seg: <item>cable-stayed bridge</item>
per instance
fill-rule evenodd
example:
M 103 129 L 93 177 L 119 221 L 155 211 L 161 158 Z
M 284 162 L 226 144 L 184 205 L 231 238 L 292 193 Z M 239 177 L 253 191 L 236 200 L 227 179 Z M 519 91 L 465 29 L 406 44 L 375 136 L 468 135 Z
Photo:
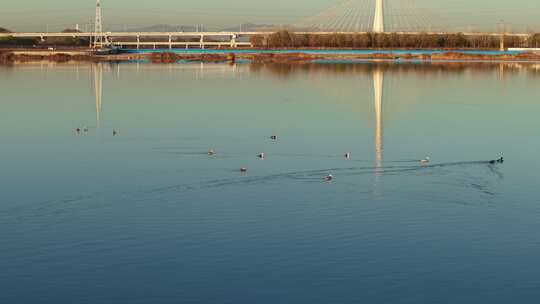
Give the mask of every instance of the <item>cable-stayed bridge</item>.
M 406 33 L 417 34 L 421 33 L 438 34 L 447 34 L 449 27 L 445 19 L 424 8 L 420 8 L 414 0 L 343 0 L 335 5 L 312 16 L 303 18 L 285 27 L 298 33 L 316 33 L 321 34 L 344 33 Z M 81 32 L 62 32 L 0 33 L 0 37 L 29 38 L 39 38 L 43 40 L 52 37 L 90 38 L 91 46 L 97 48 L 110 45 L 120 38 L 131 38 L 132 41 L 115 42 L 117 44 L 127 46 L 145 47 L 168 46 L 169 48 L 181 46 L 190 47 L 248 47 L 252 44 L 247 41 L 250 36 L 257 35 L 268 35 L 273 32 L 216 31 L 212 32 L 110 32 L 104 31 L 101 0 L 96 0 L 96 10 L 93 31 Z M 498 30 L 488 33 L 481 33 L 473 31 L 462 31 L 465 36 L 481 35 L 502 36 L 507 30 L 499 26 Z M 512 33 L 513 36 L 529 37 L 530 33 Z
M 426 9 L 420 8 L 414 0 L 345 0 L 315 15 L 299 20 L 292 25 L 296 28 L 305 30 L 318 31 L 355 32 L 429 32 L 442 31 L 448 28 L 445 21 L 441 17 Z

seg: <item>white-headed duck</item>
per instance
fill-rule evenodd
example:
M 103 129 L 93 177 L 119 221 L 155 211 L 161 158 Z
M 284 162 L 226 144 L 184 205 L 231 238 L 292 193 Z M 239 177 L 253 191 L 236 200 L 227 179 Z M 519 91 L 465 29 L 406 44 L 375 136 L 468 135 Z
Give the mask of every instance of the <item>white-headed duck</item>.
M 429 156 L 425 157 L 425 158 L 420 160 L 420 163 L 425 165 L 430 163 L 431 160 Z

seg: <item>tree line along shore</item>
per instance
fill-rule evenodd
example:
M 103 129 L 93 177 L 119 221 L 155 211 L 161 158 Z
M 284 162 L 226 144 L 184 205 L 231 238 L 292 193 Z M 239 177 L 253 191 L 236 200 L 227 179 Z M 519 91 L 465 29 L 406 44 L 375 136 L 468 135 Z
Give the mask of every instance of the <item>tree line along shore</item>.
M 501 36 L 485 35 L 465 35 L 461 33 L 436 34 L 424 33 L 413 34 L 405 33 L 341 33 L 327 34 L 305 33 L 300 34 L 285 30 L 281 30 L 269 35 L 255 35 L 251 37 L 251 42 L 254 47 L 259 48 L 340 48 L 363 49 L 455 49 L 500 49 Z M 503 35 L 504 46 L 507 48 L 535 48 L 540 47 L 540 33 L 535 33 L 525 37 L 521 37 L 509 35 Z

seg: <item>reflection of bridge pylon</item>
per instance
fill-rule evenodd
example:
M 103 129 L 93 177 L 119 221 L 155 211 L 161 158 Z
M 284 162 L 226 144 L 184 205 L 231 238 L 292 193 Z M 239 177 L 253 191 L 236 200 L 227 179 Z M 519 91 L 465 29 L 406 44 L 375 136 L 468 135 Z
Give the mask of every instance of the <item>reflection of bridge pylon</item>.
M 379 70 L 375 70 L 373 73 L 374 89 L 374 95 L 375 123 L 375 149 L 376 155 L 375 159 L 377 169 L 382 168 L 383 164 L 383 152 L 384 148 L 383 135 L 383 95 L 384 79 L 384 75 L 383 71 Z
M 383 105 L 384 73 L 382 70 L 376 68 L 373 72 L 374 94 L 375 125 L 375 133 L 374 137 L 375 147 L 375 182 L 373 190 L 375 196 L 383 196 L 382 179 L 384 171 L 383 157 L 384 145 L 383 118 Z
M 102 63 L 97 63 L 92 65 L 92 71 L 94 78 L 95 99 L 96 109 L 96 128 L 99 128 L 101 123 L 102 96 L 103 92 L 102 93 L 103 75 L 103 68 Z

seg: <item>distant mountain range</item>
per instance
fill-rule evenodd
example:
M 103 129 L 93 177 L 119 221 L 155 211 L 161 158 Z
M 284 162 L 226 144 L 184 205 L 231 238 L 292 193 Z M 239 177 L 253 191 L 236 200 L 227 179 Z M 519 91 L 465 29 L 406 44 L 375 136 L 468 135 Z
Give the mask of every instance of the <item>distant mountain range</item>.
M 270 24 L 259 24 L 249 23 L 245 23 L 234 27 L 225 28 L 221 30 L 224 31 L 239 31 L 248 32 L 249 32 L 270 31 L 275 30 L 278 26 Z
M 133 28 L 123 29 L 118 29 L 119 31 L 140 32 L 188 32 L 197 31 L 197 27 L 193 26 L 177 25 L 159 24 L 155 24 L 157 25 L 153 25 L 144 27 Z
M 277 26 L 269 24 L 260 24 L 247 23 L 236 26 L 220 29 L 209 29 L 202 26 L 199 27 L 195 26 L 178 25 L 160 24 L 153 25 L 145 27 L 133 28 L 128 28 L 127 31 L 134 32 L 185 32 L 208 31 L 225 31 L 229 32 L 234 31 L 253 32 L 266 31 L 270 31 L 276 28 Z M 124 31 L 127 29 L 114 29 L 120 31 Z

